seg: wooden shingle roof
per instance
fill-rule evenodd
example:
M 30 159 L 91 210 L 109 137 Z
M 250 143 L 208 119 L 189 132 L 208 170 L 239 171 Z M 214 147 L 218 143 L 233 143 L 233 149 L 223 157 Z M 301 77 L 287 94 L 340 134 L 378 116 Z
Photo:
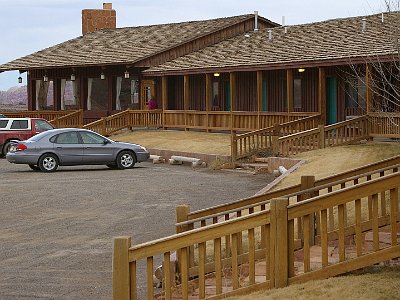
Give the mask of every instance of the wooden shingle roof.
M 275 27 L 237 36 L 149 69 L 143 72 L 148 75 L 196 73 L 225 69 L 226 71 L 239 70 L 272 69 L 282 67 L 339 64 L 347 64 L 358 59 L 373 58 L 392 55 L 398 52 L 398 38 L 400 34 L 400 11 L 391 13 L 384 13 L 382 23 L 382 14 L 331 20 L 315 23 L 292 26 L 287 26 L 286 31 L 284 27 Z M 271 30 L 272 40 L 269 39 L 269 30 Z M 361 30 L 365 21 L 365 31 Z
M 176 46 L 182 44 L 240 22 L 255 17 L 251 14 L 238 16 L 201 21 L 196 21 L 157 25 L 112 29 L 105 29 L 82 36 L 45 49 L 2 65 L 0 65 L 0 71 L 37 69 L 116 64 L 132 64 L 146 58 Z

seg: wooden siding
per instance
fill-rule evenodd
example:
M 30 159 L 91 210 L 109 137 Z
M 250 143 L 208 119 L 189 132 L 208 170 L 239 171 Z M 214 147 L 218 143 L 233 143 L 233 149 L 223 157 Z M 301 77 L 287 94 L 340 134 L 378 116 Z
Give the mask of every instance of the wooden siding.
M 256 72 L 238 72 L 236 77 L 237 83 L 237 96 L 236 111 L 257 111 L 257 83 Z
M 283 112 L 287 110 L 287 103 L 286 80 L 286 72 L 283 70 L 279 70 L 277 71 L 270 71 L 264 72 L 264 78 L 266 81 L 266 100 L 267 104 L 266 107 L 268 112 Z
M 168 93 L 167 100 L 168 98 L 167 109 L 170 110 L 181 110 L 184 108 L 183 93 L 183 76 L 171 76 L 169 77 L 168 78 L 168 87 L 167 89 Z

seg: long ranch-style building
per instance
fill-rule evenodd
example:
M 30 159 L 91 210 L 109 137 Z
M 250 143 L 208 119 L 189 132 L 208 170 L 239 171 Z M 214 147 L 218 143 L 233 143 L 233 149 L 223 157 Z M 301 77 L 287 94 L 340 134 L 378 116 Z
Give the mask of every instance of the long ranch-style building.
M 55 115 L 81 109 L 85 124 L 129 110 L 137 122 L 151 119 L 158 127 L 211 130 L 246 131 L 255 130 L 318 114 L 320 124 L 327 125 L 364 115 L 369 115 L 378 133 L 388 137 L 400 137 L 399 123 L 400 119 L 398 46 L 396 42 L 398 37 L 400 20 L 398 11 L 367 16 L 346 18 L 301 25 L 280 25 L 255 14 L 230 17 L 201 21 L 123 28 L 116 28 L 116 13 L 111 3 L 105 3 L 102 9 L 86 9 L 82 11 L 82 36 L 15 60 L 0 66 L 0 72 L 14 70 L 28 73 L 28 85 L 29 111 L 46 111 Z M 149 99 L 155 99 L 157 109 L 148 111 Z

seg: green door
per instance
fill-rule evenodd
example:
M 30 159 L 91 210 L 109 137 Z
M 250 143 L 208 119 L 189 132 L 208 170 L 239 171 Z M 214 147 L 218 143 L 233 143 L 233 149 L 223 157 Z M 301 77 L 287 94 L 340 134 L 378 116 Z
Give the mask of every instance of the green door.
M 326 101 L 327 99 L 327 109 L 326 113 L 327 117 L 327 123 L 328 125 L 333 124 L 337 122 L 337 81 L 335 77 L 328 77 L 326 86 L 327 96 Z
M 231 107 L 230 99 L 231 101 L 230 94 L 230 83 L 231 82 L 227 81 L 224 83 L 224 87 L 225 101 L 225 111 L 230 111 Z
M 267 111 L 267 84 L 266 80 L 263 80 L 262 87 L 262 111 Z

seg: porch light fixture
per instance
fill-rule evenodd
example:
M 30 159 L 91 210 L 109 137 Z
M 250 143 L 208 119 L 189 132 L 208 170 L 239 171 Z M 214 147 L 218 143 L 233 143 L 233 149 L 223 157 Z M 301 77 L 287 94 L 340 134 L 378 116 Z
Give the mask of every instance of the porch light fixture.
M 102 72 L 100 76 L 101 80 L 104 80 L 105 78 L 105 74 Z
M 47 74 L 43 76 L 43 80 L 44 82 L 48 82 L 48 78 Z
M 220 75 L 220 73 L 214 73 L 214 77 L 219 77 Z
M 18 78 L 18 83 L 20 83 L 21 85 L 22 81 L 22 77 L 20 75 Z
M 300 68 L 299 67 L 298 72 L 301 73 L 305 72 L 305 69 L 304 68 Z
M 72 81 L 75 81 L 76 79 L 76 77 L 74 73 L 72 73 L 70 77 L 71 82 Z
M 128 71 L 126 70 L 124 74 L 124 77 L 127 79 L 129 79 L 130 75 Z

